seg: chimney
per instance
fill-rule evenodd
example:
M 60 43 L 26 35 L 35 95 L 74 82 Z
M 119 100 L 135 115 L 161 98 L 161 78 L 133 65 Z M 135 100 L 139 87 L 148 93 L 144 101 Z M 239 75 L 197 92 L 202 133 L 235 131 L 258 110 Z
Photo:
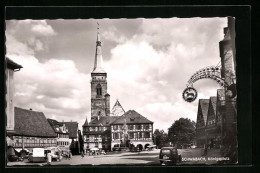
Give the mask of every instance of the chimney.
M 32 111 L 32 108 L 28 109 Z

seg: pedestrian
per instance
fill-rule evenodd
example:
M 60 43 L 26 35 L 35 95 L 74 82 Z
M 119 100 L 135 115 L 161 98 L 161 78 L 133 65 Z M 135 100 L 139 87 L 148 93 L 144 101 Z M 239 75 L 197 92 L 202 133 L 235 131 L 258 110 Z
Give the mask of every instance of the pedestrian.
M 81 154 L 81 158 L 85 157 L 84 156 L 84 153 L 82 149 Z
M 71 151 L 69 151 L 68 155 L 69 161 L 72 157 L 72 155 Z
M 204 155 L 205 157 L 207 154 L 207 152 L 208 146 L 209 145 L 205 144 Z
M 52 157 L 50 152 L 48 152 L 47 155 L 47 165 L 50 165 L 52 160 Z

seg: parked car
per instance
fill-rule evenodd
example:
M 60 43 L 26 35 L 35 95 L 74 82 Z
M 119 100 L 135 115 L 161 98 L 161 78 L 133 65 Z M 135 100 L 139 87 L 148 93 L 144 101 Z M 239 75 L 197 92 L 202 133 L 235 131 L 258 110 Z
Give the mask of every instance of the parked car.
M 165 163 L 170 163 L 175 164 L 179 162 L 181 162 L 182 158 L 181 155 L 178 154 L 178 152 L 177 148 L 173 147 L 165 147 L 161 148 L 159 156 L 159 160 L 161 164 L 163 163 L 167 164 Z

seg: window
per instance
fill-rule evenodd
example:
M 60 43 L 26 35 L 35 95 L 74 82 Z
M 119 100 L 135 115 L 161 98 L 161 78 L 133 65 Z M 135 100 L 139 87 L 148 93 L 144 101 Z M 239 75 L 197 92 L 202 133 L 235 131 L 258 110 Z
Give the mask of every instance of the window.
M 129 132 L 130 139 L 133 139 L 134 137 L 134 133 L 132 131 L 130 134 Z
M 98 84 L 96 88 L 97 96 L 97 97 L 101 97 L 102 95 L 102 88 L 100 84 Z
M 133 130 L 133 125 L 129 125 L 129 130 Z
M 115 139 L 119 139 L 119 134 L 118 133 L 114 133 L 114 137 Z
M 142 138 L 142 133 L 140 131 L 139 134 L 138 138 Z
M 136 129 L 139 130 L 141 129 L 141 125 L 136 125 Z
M 144 129 L 148 130 L 149 129 L 149 125 L 144 125 Z
M 145 132 L 144 134 L 144 138 L 150 138 L 150 133 L 149 132 Z
M 116 130 L 118 129 L 116 124 L 115 126 L 114 124 L 113 129 Z

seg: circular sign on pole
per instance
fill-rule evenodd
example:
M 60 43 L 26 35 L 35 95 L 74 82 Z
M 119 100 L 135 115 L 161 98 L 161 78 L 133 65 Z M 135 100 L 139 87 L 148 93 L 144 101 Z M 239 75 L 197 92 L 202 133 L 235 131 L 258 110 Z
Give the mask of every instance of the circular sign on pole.
M 187 87 L 183 92 L 182 96 L 183 94 L 183 99 L 188 102 L 193 102 L 197 97 L 197 92 L 195 88 L 191 87 Z

